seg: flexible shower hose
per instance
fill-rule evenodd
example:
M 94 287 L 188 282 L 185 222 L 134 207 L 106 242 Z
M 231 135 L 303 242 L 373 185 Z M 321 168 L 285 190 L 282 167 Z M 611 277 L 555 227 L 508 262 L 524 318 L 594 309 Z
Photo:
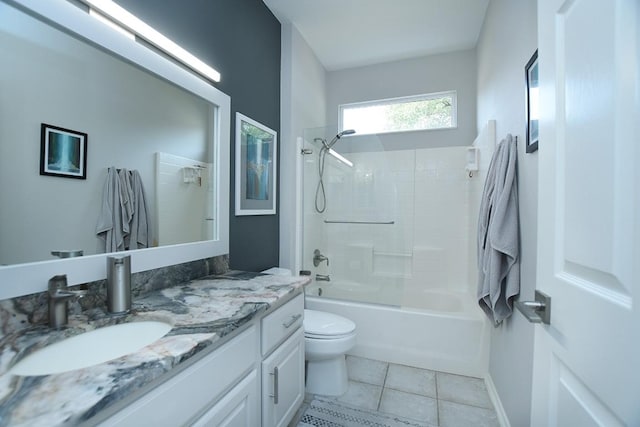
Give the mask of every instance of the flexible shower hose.
M 319 153 L 318 166 L 319 177 L 319 181 L 316 189 L 315 200 L 315 208 L 318 213 L 323 213 L 326 209 L 327 202 L 325 190 L 323 182 L 324 166 L 326 153 L 327 151 L 326 147 L 322 147 Z M 319 199 L 320 194 L 322 198 L 322 207 L 320 210 L 318 198 Z

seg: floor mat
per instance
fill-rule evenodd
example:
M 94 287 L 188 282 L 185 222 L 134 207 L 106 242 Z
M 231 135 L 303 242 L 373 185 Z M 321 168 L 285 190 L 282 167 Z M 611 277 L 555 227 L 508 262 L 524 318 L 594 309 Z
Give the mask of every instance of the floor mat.
M 360 426 L 379 427 L 433 427 L 432 425 L 425 423 L 391 415 L 374 412 L 350 406 L 334 401 L 320 399 L 316 397 L 311 402 L 301 417 L 298 427 L 356 427 Z

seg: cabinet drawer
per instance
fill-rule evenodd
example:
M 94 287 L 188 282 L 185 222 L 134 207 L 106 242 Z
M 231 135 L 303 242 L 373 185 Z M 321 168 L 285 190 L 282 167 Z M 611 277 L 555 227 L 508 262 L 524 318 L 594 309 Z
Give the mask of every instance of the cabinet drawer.
M 303 324 L 304 302 L 304 295 L 300 294 L 292 300 L 272 313 L 262 319 L 262 331 L 261 348 L 263 356 L 272 351 L 276 346 L 282 342 Z

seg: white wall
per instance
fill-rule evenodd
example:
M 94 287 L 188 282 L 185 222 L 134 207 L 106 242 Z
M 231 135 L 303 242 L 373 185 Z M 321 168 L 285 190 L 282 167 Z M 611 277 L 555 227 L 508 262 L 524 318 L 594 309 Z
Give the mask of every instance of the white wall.
M 320 127 L 326 125 L 326 72 L 309 46 L 294 25 L 283 22 L 281 42 L 282 46 L 281 60 L 282 64 L 281 79 L 281 116 L 280 161 L 280 266 L 297 271 L 300 267 L 296 262 L 300 249 L 296 240 L 296 228 L 301 225 L 296 215 L 300 194 L 296 189 L 300 179 L 296 174 L 296 167 L 302 160 L 296 145 L 296 138 L 303 137 L 304 129 Z
M 3 16 L 0 43 L 4 52 L 13 52 L 10 61 L 0 68 L 0 118 L 0 181 L 4 186 L 0 192 L 0 265 L 52 258 L 49 251 L 59 249 L 84 249 L 86 254 L 96 253 L 99 243 L 95 231 L 107 166 L 140 170 L 150 205 L 154 204 L 154 152 L 163 151 L 203 161 L 209 161 L 208 143 L 211 111 L 207 102 L 159 79 L 149 78 L 148 74 L 43 24 L 16 12 L 15 16 Z M 88 133 L 87 180 L 40 176 L 38 166 L 40 154 L 40 123 L 46 123 Z
M 536 279 L 537 185 L 538 163 L 537 154 L 525 154 L 525 101 L 524 68 L 537 46 L 536 0 L 492 0 L 488 8 L 477 48 L 478 72 L 477 94 L 478 124 L 482 125 L 492 118 L 496 120 L 498 141 L 508 133 L 518 136 L 518 186 L 520 206 L 521 241 L 521 299 L 533 300 Z M 503 406 L 512 426 L 529 426 L 532 376 L 533 325 L 527 322 L 521 314 L 517 312 L 501 326 L 491 331 L 490 374 Z
M 453 130 L 421 131 L 380 135 L 379 140 L 387 150 L 466 145 L 470 145 L 476 136 L 476 66 L 475 49 L 423 57 L 337 71 L 328 73 L 327 84 L 327 113 L 328 124 L 338 125 L 338 106 L 342 104 L 453 90 L 457 90 L 458 104 L 458 128 Z

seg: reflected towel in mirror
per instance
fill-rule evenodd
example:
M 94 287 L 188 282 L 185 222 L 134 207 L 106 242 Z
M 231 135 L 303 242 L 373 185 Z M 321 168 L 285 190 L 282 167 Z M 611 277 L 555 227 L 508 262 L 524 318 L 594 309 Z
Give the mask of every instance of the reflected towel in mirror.
M 103 189 L 102 206 L 100 211 L 96 228 L 96 234 L 102 241 L 100 249 L 107 253 L 112 252 L 149 247 L 152 240 L 150 214 L 147 204 L 147 200 L 140 175 L 137 170 L 131 171 L 124 169 L 118 170 L 114 167 L 109 167 Z

